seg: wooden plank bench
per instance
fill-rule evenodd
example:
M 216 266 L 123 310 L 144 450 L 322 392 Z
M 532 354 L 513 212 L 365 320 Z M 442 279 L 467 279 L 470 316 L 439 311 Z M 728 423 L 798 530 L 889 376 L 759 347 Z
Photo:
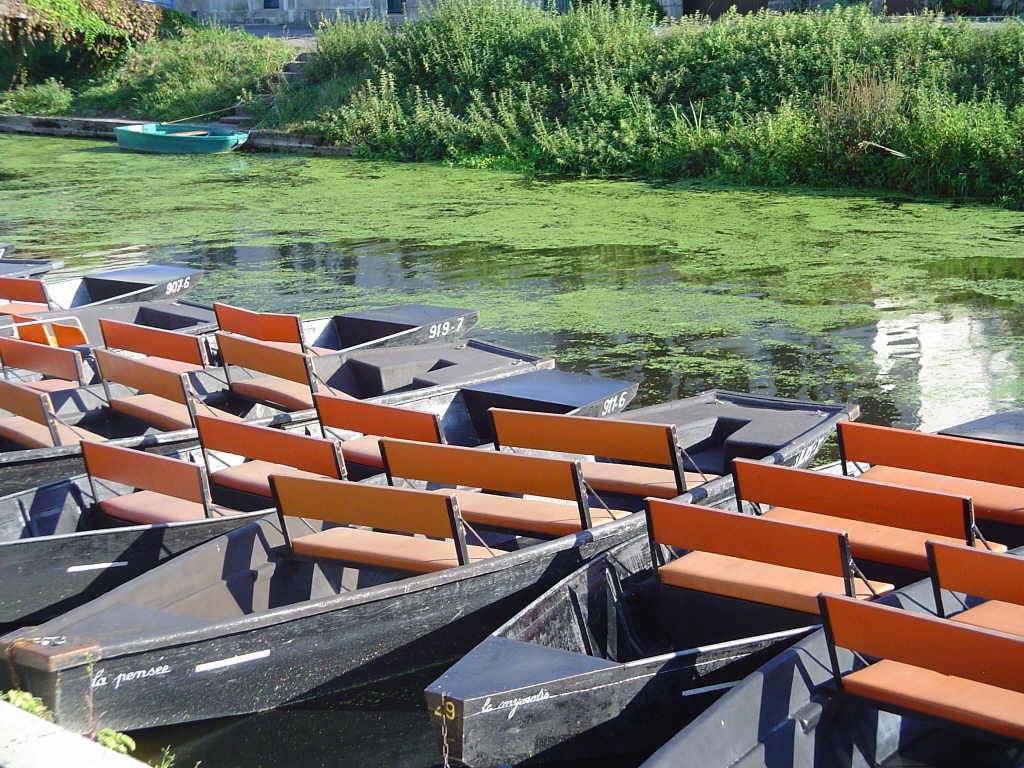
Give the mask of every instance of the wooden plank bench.
M 306 477 L 327 477 L 344 480 L 346 473 L 345 464 L 335 441 L 299 434 L 288 433 L 274 428 L 235 422 L 197 414 L 196 424 L 208 475 L 213 482 L 224 487 L 256 496 L 271 498 L 270 474 Z M 243 457 L 248 460 L 243 463 L 218 469 L 211 467 L 210 451 L 220 451 Z
M 486 547 L 467 545 L 457 502 L 452 495 L 416 490 L 367 485 L 336 480 L 323 480 L 271 475 L 271 486 L 288 547 L 292 554 L 300 557 L 330 560 L 418 573 L 427 573 L 467 564 L 492 556 Z M 335 523 L 340 526 L 294 538 L 288 534 L 287 517 L 298 517 Z M 373 530 L 367 530 L 349 526 L 365 526 Z
M 205 343 L 197 336 L 169 330 L 159 329 L 100 317 L 98 322 L 104 344 L 107 348 L 132 352 L 143 355 L 142 361 L 177 373 L 187 373 L 201 370 L 208 365 L 208 357 Z
M 927 572 L 928 564 L 925 544 L 928 539 L 965 543 L 970 546 L 987 546 L 1003 552 L 1007 547 L 992 542 L 984 543 L 977 537 L 971 500 L 965 496 L 905 487 L 736 458 L 733 465 L 737 499 L 773 506 L 764 517 L 846 530 L 854 557 Z
M 50 392 L 77 388 L 84 385 L 83 365 L 80 353 L 76 350 L 64 349 L 7 337 L 0 337 L 0 365 L 2 365 L 4 378 L 9 379 L 10 368 L 31 371 L 45 375 L 43 380 L 18 382 L 29 388 L 44 392 Z
M 863 462 L 873 465 L 859 476 L 873 481 L 962 495 L 971 497 L 976 517 L 1020 525 L 1024 524 L 1024 447 L 850 422 L 842 422 L 837 425 L 843 474 L 849 474 L 849 462 Z
M 672 501 L 648 499 L 646 505 L 648 533 L 658 580 L 664 585 L 768 605 L 809 614 L 817 614 L 817 596 L 823 591 L 839 591 L 862 599 L 892 591 L 893 585 L 882 582 L 863 582 L 858 589 L 847 537 L 844 531 L 774 520 Z M 689 552 L 666 564 L 662 564 L 659 544 L 684 549 Z
M 684 473 L 674 425 L 658 424 L 491 408 L 490 412 L 494 429 L 496 450 L 506 446 L 594 456 L 630 463 L 581 461 L 583 479 L 596 491 L 628 495 L 673 498 L 686 492 L 688 485 L 700 484 L 711 478 L 695 473 Z
M 892 607 L 826 594 L 818 598 L 828 644 L 835 685 L 840 693 L 862 698 L 881 708 L 970 726 L 1019 740 L 1024 739 L 1024 638 L 927 615 L 908 612 Z M 839 666 L 838 646 L 879 660 L 843 675 Z

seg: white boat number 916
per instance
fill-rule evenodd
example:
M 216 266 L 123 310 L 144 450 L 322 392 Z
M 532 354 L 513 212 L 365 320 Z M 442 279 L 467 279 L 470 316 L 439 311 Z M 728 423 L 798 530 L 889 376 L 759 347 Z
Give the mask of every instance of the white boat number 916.
M 166 295 L 170 295 L 181 291 L 188 288 L 190 284 L 190 277 L 185 277 L 169 282 L 166 286 Z
M 628 393 L 623 391 L 620 395 L 609 398 L 604 401 L 601 413 L 602 417 L 615 411 L 622 410 L 626 405 L 628 401 Z
M 464 317 L 460 317 L 455 321 L 445 321 L 441 323 L 431 325 L 429 329 L 429 338 L 432 339 L 444 337 L 452 333 L 461 331 L 464 323 Z

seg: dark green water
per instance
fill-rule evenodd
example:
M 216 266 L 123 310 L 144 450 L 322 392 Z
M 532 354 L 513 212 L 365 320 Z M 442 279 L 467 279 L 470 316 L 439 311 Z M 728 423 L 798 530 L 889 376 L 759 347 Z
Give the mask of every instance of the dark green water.
M 991 412 L 1024 405 L 1024 214 L 991 207 L 838 192 L 667 187 L 616 181 L 539 181 L 493 172 L 291 156 L 152 157 L 120 153 L 108 143 L 0 136 L 0 240 L 12 240 L 25 252 L 63 256 L 74 271 L 101 266 L 96 259 L 73 258 L 86 251 L 147 243 L 159 259 L 203 267 L 209 274 L 192 296 L 309 315 L 403 301 L 479 307 L 480 336 L 539 353 L 555 354 L 568 369 L 639 380 L 641 403 L 676 398 L 715 386 L 773 394 L 861 402 L 866 421 L 932 430 Z M 146 746 L 174 742 L 181 766 L 322 765 L 430 765 L 436 760 L 415 682 L 400 689 L 368 692 L 328 710 L 274 713 L 256 718 L 147 734 Z

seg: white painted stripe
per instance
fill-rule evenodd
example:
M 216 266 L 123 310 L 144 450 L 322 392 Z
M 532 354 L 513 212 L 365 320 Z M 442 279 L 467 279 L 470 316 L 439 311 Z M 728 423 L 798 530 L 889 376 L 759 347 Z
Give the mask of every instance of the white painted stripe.
M 194 673 L 199 673 L 218 669 L 260 659 L 270 656 L 270 649 L 266 649 L 261 651 L 240 655 L 216 661 L 203 663 L 198 665 L 194 668 Z
M 681 695 L 685 697 L 723 690 L 731 688 L 738 684 L 741 681 L 735 681 L 701 687 L 683 691 Z
M 96 563 L 83 565 L 70 566 L 66 569 L 66 573 L 74 573 L 126 566 L 128 565 L 128 561 L 117 561 L 113 562 Z

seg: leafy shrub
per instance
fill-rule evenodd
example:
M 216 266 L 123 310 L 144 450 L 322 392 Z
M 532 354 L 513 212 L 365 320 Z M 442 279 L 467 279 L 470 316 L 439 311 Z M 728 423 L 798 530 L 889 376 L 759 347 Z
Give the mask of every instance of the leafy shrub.
M 35 85 L 23 85 L 0 94 L 0 111 L 29 115 L 60 115 L 69 113 L 74 99 L 73 93 L 53 77 Z
M 640 5 L 594 0 L 562 15 L 516 0 L 439 0 L 418 19 L 393 32 L 381 21 L 330 23 L 319 29 L 319 51 L 310 68 L 311 83 L 284 90 L 264 118 L 269 124 L 316 126 L 333 142 L 352 145 L 359 155 L 409 160 L 442 160 L 467 165 L 574 174 L 626 175 L 664 180 L 698 176 L 761 184 L 855 184 L 919 192 L 977 196 L 1020 205 L 1024 94 L 1024 24 L 978 29 L 964 23 L 946 24 L 936 15 L 893 25 L 859 7 L 795 13 L 726 14 L 715 22 L 690 18 L 653 35 L 654 14 Z
M 53 714 L 45 705 L 41 699 L 26 691 L 13 689 L 0 694 L 0 701 L 5 701 L 22 710 L 48 721 L 53 721 Z

